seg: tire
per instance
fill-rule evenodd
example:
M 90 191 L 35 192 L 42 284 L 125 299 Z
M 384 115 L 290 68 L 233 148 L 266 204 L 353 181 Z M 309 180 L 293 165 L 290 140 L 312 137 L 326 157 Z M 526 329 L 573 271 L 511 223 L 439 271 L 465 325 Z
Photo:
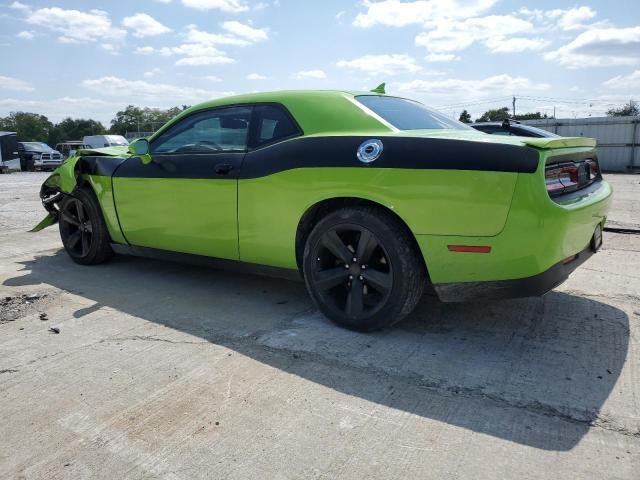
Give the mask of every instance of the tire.
M 110 259 L 113 254 L 110 244 L 110 239 L 101 211 L 100 206 L 92 191 L 78 187 L 72 196 L 66 196 L 60 205 L 59 222 L 60 235 L 65 250 L 74 262 L 83 265 L 93 265 L 102 263 Z
M 303 272 L 307 289 L 314 302 L 322 313 L 337 324 L 352 330 L 367 332 L 378 330 L 393 325 L 411 313 L 422 296 L 426 282 L 426 271 L 422 257 L 406 227 L 382 208 L 358 206 L 340 209 L 329 214 L 314 227 L 306 242 L 303 257 Z

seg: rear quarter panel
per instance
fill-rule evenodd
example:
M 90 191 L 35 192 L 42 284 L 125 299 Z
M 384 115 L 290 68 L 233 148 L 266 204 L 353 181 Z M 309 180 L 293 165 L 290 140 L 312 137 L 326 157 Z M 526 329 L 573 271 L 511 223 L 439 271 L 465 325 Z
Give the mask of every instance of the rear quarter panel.
M 508 214 L 518 173 L 455 170 L 374 168 L 363 166 L 352 168 L 302 168 L 289 170 L 259 178 L 238 180 L 238 211 L 240 258 L 244 261 L 291 268 L 296 268 L 295 240 L 298 224 L 305 212 L 319 202 L 332 198 L 349 197 L 369 200 L 385 206 L 402 218 L 414 234 L 477 236 L 494 236 L 502 230 Z

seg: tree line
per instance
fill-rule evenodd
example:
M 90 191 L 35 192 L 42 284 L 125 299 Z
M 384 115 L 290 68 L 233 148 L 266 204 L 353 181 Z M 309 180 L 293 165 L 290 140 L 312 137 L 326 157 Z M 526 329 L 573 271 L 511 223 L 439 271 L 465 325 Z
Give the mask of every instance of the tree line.
M 54 124 L 45 116 L 40 114 L 20 111 L 11 113 L 5 117 L 0 117 L 0 131 L 16 131 L 19 141 L 36 141 L 45 142 L 53 146 L 58 143 L 71 140 L 82 140 L 83 136 L 91 135 L 110 134 L 125 135 L 131 132 L 153 132 L 175 116 L 190 107 L 186 105 L 176 106 L 168 109 L 144 108 L 128 105 L 125 109 L 117 112 L 107 129 L 101 122 L 91 119 L 76 119 L 68 117 L 59 122 Z M 487 110 L 475 122 L 502 121 L 508 119 L 523 120 L 553 118 L 539 112 L 533 112 L 512 116 L 508 107 Z M 617 108 L 612 108 L 605 113 L 609 116 L 635 116 L 640 115 L 640 108 L 637 102 L 631 101 L 629 103 Z M 471 115 L 464 109 L 459 118 L 461 122 L 472 123 Z
M 125 135 L 130 132 L 153 132 L 175 116 L 190 107 L 186 105 L 173 107 L 168 109 L 144 108 L 129 105 L 124 110 L 118 111 L 110 123 L 110 127 L 106 128 L 101 122 L 91 119 L 76 119 L 68 117 L 55 124 L 44 115 L 28 112 L 12 112 L 5 117 L 0 117 L 0 131 L 9 131 L 16 132 L 19 141 L 34 141 L 45 142 L 52 146 L 58 143 L 73 140 L 82 140 L 83 136 L 107 134 Z
M 491 109 L 483 113 L 475 122 L 485 122 L 511 120 L 523 120 L 542 119 L 553 118 L 539 112 L 531 112 L 513 116 L 511 115 L 509 107 L 504 107 L 497 109 Z M 611 117 L 626 116 L 636 116 L 640 115 L 640 109 L 638 102 L 630 101 L 629 103 L 619 107 L 612 108 L 606 111 L 606 115 Z M 465 108 L 459 116 L 459 121 L 466 123 L 472 123 L 471 116 Z

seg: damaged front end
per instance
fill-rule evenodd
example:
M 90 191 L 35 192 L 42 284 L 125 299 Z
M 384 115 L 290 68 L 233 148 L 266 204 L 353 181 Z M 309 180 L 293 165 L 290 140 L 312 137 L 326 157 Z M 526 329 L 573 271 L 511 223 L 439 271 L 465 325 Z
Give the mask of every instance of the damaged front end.
M 49 214 L 33 228 L 30 232 L 38 232 L 58 222 L 59 210 L 59 205 L 66 195 L 72 195 L 76 188 L 84 182 L 83 176 L 93 174 L 101 170 L 111 172 L 129 156 L 128 147 L 109 147 L 97 149 L 82 150 L 65 160 L 63 164 L 53 171 L 43 184 L 40 190 L 40 196 L 43 206 Z M 104 168 L 108 163 L 110 168 Z

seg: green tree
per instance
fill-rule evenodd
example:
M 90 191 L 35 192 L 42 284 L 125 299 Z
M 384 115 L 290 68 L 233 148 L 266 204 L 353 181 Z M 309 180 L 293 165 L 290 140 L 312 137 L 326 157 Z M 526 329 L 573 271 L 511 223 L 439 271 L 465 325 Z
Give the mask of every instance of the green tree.
M 50 145 L 54 145 L 59 142 L 71 140 L 82 140 L 83 136 L 94 135 L 98 135 L 106 133 L 105 127 L 98 121 L 91 119 L 79 119 L 65 118 L 53 128 L 50 132 L 48 141 Z
M 180 107 L 178 106 L 167 109 L 147 108 L 149 107 L 141 108 L 129 104 L 124 110 L 117 112 L 115 117 L 111 122 L 110 132 L 114 134 L 124 135 L 133 132 L 151 132 L 155 131 L 176 115 L 190 107 L 185 105 Z
M 463 110 L 459 117 L 459 121 L 467 124 L 472 123 L 471 116 L 467 110 Z
M 509 109 L 508 107 L 504 107 L 499 109 L 494 109 L 486 111 L 483 115 L 476 120 L 476 122 L 501 121 L 505 120 L 510 118 Z
M 46 116 L 27 112 L 12 112 L 6 117 L 0 118 L 0 130 L 11 131 L 15 131 L 19 141 L 39 141 L 44 142 L 48 141 L 50 131 L 53 129 L 53 125 Z
M 540 112 L 530 112 L 522 114 L 514 116 L 516 120 L 523 120 L 540 119 L 544 119 L 548 118 L 547 114 L 542 115 Z
M 631 100 L 629 103 L 621 107 L 609 109 L 606 113 L 607 116 L 636 116 L 640 115 L 640 108 L 637 102 Z

